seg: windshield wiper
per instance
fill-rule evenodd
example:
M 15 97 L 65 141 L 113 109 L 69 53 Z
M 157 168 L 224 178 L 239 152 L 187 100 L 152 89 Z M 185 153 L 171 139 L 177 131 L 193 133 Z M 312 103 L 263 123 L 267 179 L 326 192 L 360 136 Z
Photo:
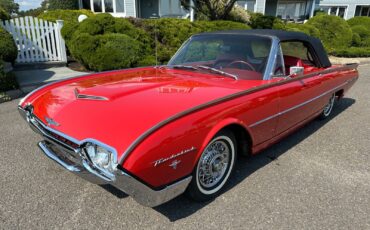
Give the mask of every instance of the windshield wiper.
M 171 68 L 178 69 L 183 69 L 194 70 L 198 70 L 198 68 L 193 66 L 187 65 L 168 65 L 166 66 Z
M 210 71 L 216 73 L 229 77 L 233 78 L 234 80 L 238 80 L 238 77 L 236 75 L 225 72 L 218 69 L 206 66 L 200 65 L 196 67 Z

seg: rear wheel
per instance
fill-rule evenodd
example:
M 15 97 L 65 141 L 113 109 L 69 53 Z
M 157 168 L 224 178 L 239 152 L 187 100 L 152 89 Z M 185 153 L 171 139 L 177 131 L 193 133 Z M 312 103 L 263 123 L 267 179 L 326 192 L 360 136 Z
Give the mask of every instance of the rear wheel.
M 330 115 L 332 112 L 335 102 L 335 94 L 333 94 L 330 98 L 328 103 L 324 108 L 320 116 L 318 117 L 323 120 L 324 119 L 325 119 L 330 116 Z
M 210 142 L 204 150 L 193 172 L 193 178 L 187 189 L 186 194 L 191 198 L 197 201 L 204 201 L 212 199 L 218 195 L 228 180 L 235 164 L 236 158 L 236 142 L 235 137 L 231 131 L 225 130 L 218 133 Z

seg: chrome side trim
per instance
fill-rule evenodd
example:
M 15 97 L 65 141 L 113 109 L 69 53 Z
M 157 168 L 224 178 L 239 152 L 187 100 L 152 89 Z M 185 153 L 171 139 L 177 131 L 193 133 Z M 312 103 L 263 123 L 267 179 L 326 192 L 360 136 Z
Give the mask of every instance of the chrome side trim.
M 160 122 L 154 126 L 149 129 L 136 139 L 126 150 L 122 155 L 119 161 L 119 164 L 123 164 L 124 161 L 128 156 L 138 145 L 140 143 L 150 135 L 162 127 L 174 121 L 187 115 L 198 111 L 202 109 L 222 103 L 233 99 L 253 93 L 262 90 L 289 83 L 289 82 L 298 81 L 322 74 L 327 74 L 338 71 L 351 70 L 358 68 L 358 64 L 352 64 L 335 68 L 331 68 L 321 71 L 304 75 L 303 76 L 286 79 L 282 79 L 281 81 L 270 83 L 265 84 L 246 90 L 242 91 L 220 98 L 214 100 L 194 107 L 187 110 L 179 113 Z
M 38 145 L 43 152 L 48 157 L 53 160 L 64 168 L 76 175 L 86 180 L 95 184 L 110 184 L 115 187 L 126 193 L 132 197 L 139 203 L 145 206 L 154 207 L 164 203 L 174 198 L 183 193 L 186 189 L 192 178 L 193 177 L 189 176 L 181 180 L 167 186 L 160 190 L 155 190 L 142 183 L 128 174 L 120 170 L 116 172 L 116 181 L 107 181 L 99 175 L 91 173 L 89 169 L 85 167 L 84 160 L 80 159 L 80 163 L 76 163 L 76 165 L 70 165 L 63 161 L 61 156 L 59 156 L 50 149 L 49 144 L 45 141 L 41 141 Z
M 250 125 L 249 127 L 252 128 L 267 121 L 282 115 L 291 111 L 299 108 L 320 98 L 326 95 L 331 93 L 336 90 L 342 87 L 347 84 L 349 83 L 347 82 L 344 83 L 336 87 L 335 88 L 325 92 L 322 94 L 313 98 L 302 103 L 292 107 L 288 109 L 273 115 L 265 118 Z

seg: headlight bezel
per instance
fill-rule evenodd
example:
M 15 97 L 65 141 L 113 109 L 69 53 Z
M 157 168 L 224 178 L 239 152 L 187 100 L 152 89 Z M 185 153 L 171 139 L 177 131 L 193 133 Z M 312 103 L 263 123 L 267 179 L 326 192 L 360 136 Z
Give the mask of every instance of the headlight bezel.
M 81 152 L 84 158 L 83 163 L 84 167 L 91 172 L 100 177 L 108 181 L 115 181 L 115 172 L 116 174 L 118 164 L 117 153 L 115 149 L 105 144 L 100 142 L 93 139 L 88 139 L 90 140 L 85 140 L 84 144 L 82 145 Z M 98 162 L 97 161 L 96 155 L 102 154 L 103 149 L 108 156 L 108 164 L 105 166 Z M 93 147 L 94 149 L 95 153 L 92 157 L 91 150 Z M 88 147 L 90 149 L 88 152 Z

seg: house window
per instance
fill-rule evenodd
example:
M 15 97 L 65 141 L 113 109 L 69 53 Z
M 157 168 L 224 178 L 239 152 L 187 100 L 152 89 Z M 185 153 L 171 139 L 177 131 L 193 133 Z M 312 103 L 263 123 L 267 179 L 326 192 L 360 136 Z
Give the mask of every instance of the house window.
M 91 9 L 91 1 L 89 0 L 82 0 L 82 8 L 87 9 Z
M 124 13 L 125 11 L 125 0 L 80 0 L 80 7 L 84 9 L 88 9 L 96 13 Z
M 125 4 L 124 0 L 114 0 L 116 4 L 116 13 L 121 13 L 125 12 L 124 2 Z
M 325 12 L 329 15 L 338 16 L 342 18 L 345 18 L 345 16 L 347 8 L 346 6 L 322 6 L 320 9 Z
M 358 6 L 356 7 L 356 11 L 355 16 L 366 16 L 370 17 L 370 5 L 366 6 Z
M 109 13 L 113 13 L 114 12 L 113 1 L 114 0 L 104 0 L 105 10 L 105 12 Z
M 102 9 L 102 0 L 93 0 L 93 4 L 94 10 L 92 11 L 97 12 L 103 12 Z
M 284 20 L 295 20 L 304 19 L 306 11 L 306 2 L 304 1 L 298 1 L 294 2 L 288 1 L 279 1 L 277 7 L 276 16 Z

